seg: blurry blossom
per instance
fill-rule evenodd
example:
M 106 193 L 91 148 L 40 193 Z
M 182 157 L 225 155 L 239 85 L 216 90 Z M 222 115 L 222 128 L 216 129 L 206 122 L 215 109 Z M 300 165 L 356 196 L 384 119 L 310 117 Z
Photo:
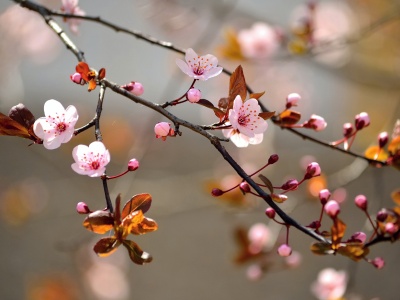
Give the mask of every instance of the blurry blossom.
M 337 271 L 331 268 L 325 268 L 319 272 L 318 277 L 317 275 L 317 280 L 312 283 L 311 287 L 311 291 L 316 298 L 320 300 L 337 300 L 342 299 L 342 297 L 345 293 L 347 286 L 348 276 L 346 271 Z

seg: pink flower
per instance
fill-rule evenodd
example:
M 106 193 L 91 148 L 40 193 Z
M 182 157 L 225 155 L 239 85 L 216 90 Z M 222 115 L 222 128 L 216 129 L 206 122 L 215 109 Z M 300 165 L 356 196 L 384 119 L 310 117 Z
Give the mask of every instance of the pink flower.
M 346 290 L 348 278 L 347 280 L 347 273 L 344 271 L 337 271 L 331 268 L 327 268 L 320 271 L 318 275 L 317 279 L 311 286 L 311 290 L 315 297 L 321 300 L 325 300 L 340 299 L 344 294 Z
M 266 58 L 271 56 L 275 53 L 279 46 L 279 37 L 275 30 L 270 26 L 264 23 L 259 22 L 254 24 L 250 29 L 246 29 L 239 31 L 237 38 L 239 43 L 242 55 L 247 58 L 261 59 Z
M 36 135 L 43 140 L 44 147 L 51 150 L 60 147 L 61 143 L 66 143 L 71 140 L 74 134 L 74 127 L 79 117 L 76 108 L 73 106 L 68 106 L 66 110 L 61 103 L 53 99 L 45 101 L 44 108 L 45 117 L 42 117 L 36 120 L 34 124 L 33 129 Z
M 248 238 L 250 242 L 250 243 L 248 247 L 249 252 L 253 254 L 257 254 L 261 252 L 271 241 L 271 237 L 272 235 L 271 231 L 268 226 L 262 223 L 257 223 L 250 227 L 250 228 L 248 232 Z
M 229 124 L 233 127 L 230 129 L 224 129 L 222 130 L 225 137 L 230 138 L 233 143 L 238 147 L 246 147 L 250 144 L 258 144 L 262 142 L 263 138 L 263 132 L 267 130 L 268 126 L 267 122 L 259 116 L 261 109 L 256 99 L 250 99 L 244 102 L 242 100 L 240 94 L 234 99 L 233 108 L 229 112 Z
M 78 4 L 79 0 L 62 0 L 62 2 L 61 11 L 66 14 L 68 14 L 80 16 L 84 16 L 85 12 L 78 7 Z M 80 23 L 80 19 L 72 18 L 65 18 L 64 21 L 66 21 L 69 25 L 71 31 L 76 34 L 78 33 L 78 26 Z
M 218 66 L 218 60 L 214 55 L 209 54 L 202 56 L 198 56 L 196 52 L 190 48 L 185 51 L 186 53 L 185 58 L 186 62 L 180 59 L 177 59 L 176 62 L 179 68 L 186 74 L 191 77 L 195 79 L 202 80 L 204 81 L 210 78 L 214 77 L 218 75 L 222 72 L 223 68 Z
M 75 161 L 71 166 L 73 170 L 79 174 L 83 175 L 87 175 L 91 177 L 97 177 L 101 176 L 105 172 L 106 166 L 110 161 L 110 156 L 109 152 L 105 147 L 103 143 L 98 141 L 94 141 L 88 146 L 83 145 L 79 145 L 74 148 L 72 154 Z

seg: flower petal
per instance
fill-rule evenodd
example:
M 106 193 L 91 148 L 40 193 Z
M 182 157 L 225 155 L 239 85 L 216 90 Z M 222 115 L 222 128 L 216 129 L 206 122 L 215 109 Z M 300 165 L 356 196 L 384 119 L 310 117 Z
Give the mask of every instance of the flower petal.
M 46 101 L 44 105 L 44 112 L 46 117 L 50 116 L 54 114 L 58 114 L 60 115 L 65 112 L 65 110 L 63 106 L 59 101 L 53 99 L 49 99 L 51 100 Z

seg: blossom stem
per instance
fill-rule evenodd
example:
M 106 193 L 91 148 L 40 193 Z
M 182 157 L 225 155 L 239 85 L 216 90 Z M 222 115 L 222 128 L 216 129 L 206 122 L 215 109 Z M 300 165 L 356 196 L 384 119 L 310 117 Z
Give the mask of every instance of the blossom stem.
M 127 170 L 122 173 L 117 175 L 111 176 L 106 176 L 107 181 L 108 180 L 115 179 L 121 177 L 129 172 L 129 170 Z

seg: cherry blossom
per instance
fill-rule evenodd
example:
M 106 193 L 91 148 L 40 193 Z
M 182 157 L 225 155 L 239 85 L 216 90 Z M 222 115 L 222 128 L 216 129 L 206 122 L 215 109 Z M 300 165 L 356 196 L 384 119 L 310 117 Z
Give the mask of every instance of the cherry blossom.
M 179 68 L 186 74 L 191 77 L 195 79 L 202 80 L 204 81 L 210 78 L 214 77 L 218 75 L 222 72 L 223 68 L 218 66 L 218 60 L 214 55 L 208 54 L 203 56 L 199 56 L 193 49 L 189 48 L 186 52 L 185 58 L 186 62 L 180 59 L 177 59 L 176 62 Z
M 226 125 L 231 125 L 232 128 L 222 130 L 225 137 L 230 138 L 233 143 L 238 147 L 246 147 L 250 144 L 258 144 L 262 142 L 263 138 L 263 133 L 268 127 L 267 122 L 259 116 L 261 109 L 256 99 L 250 99 L 244 102 L 242 100 L 240 94 L 234 99 L 233 108 L 229 112 L 229 123 Z
M 52 99 L 45 102 L 44 109 L 45 117 L 42 117 L 36 120 L 34 124 L 33 129 L 36 135 L 43 140 L 44 147 L 51 150 L 60 147 L 61 143 L 66 143 L 71 140 L 74 134 L 74 127 L 79 117 L 76 108 L 73 106 L 68 106 L 66 110 L 61 103 L 56 100 Z
M 321 300 L 340 299 L 344 294 L 346 290 L 348 278 L 347 280 L 347 273 L 344 271 L 337 271 L 331 268 L 327 268 L 320 271 L 318 275 L 317 279 L 311 286 L 311 292 L 315 295 L 317 299 Z
M 85 13 L 78 5 L 79 0 L 62 0 L 62 2 L 61 11 L 66 14 L 68 14 L 80 16 L 84 16 L 86 14 Z M 64 21 L 68 23 L 71 31 L 76 34 L 78 33 L 78 26 L 80 23 L 80 19 L 72 18 L 65 18 Z
M 74 148 L 72 154 L 75 161 L 71 166 L 73 170 L 79 174 L 83 175 L 87 175 L 91 177 L 97 177 L 101 176 L 105 172 L 106 166 L 110 161 L 110 156 L 109 152 L 105 147 L 103 143 L 98 141 L 94 141 L 89 146 L 83 145 L 79 145 Z

